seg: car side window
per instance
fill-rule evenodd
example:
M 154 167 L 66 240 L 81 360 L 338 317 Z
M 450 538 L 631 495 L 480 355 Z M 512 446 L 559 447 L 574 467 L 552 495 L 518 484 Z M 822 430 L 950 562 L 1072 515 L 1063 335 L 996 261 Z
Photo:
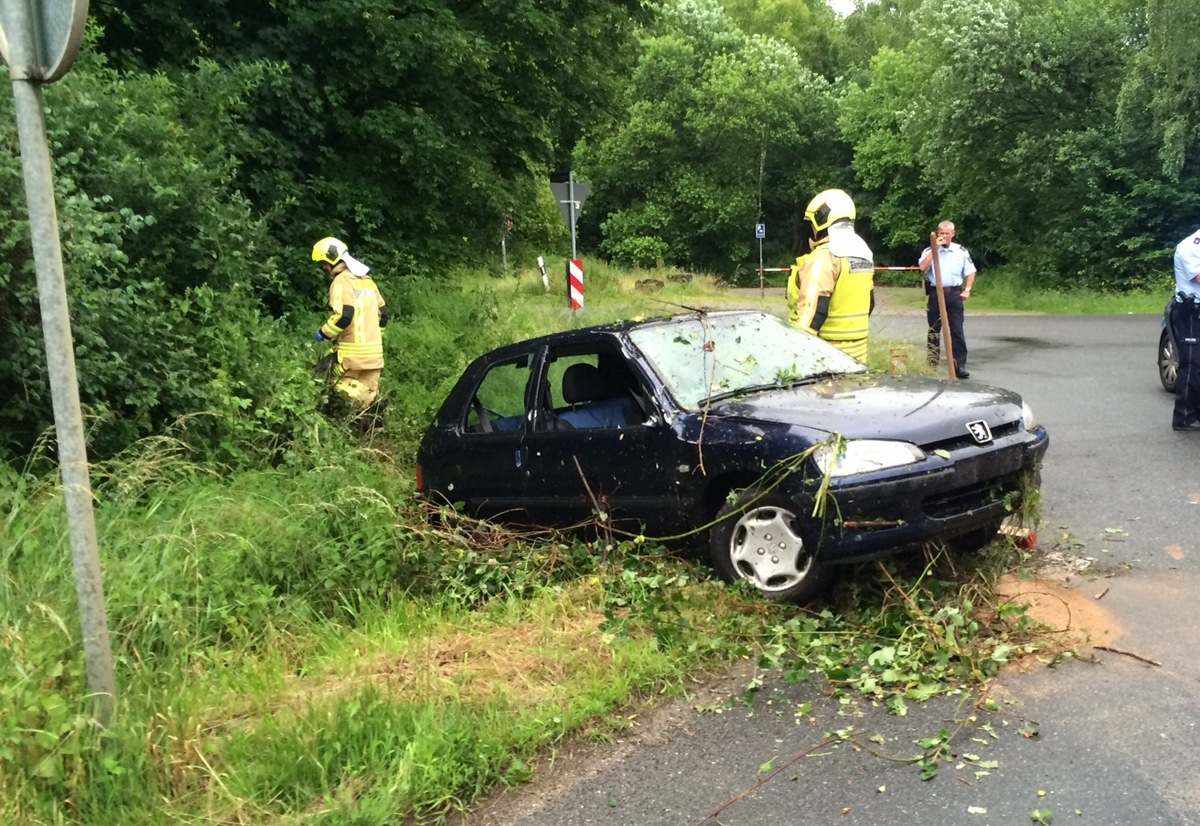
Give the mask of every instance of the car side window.
M 621 353 L 607 351 L 556 356 L 552 353 L 547 372 L 549 385 L 559 402 L 549 418 L 557 429 L 621 428 L 645 423 L 646 416 L 639 400 L 640 385 Z
M 466 417 L 466 431 L 471 432 L 486 433 L 519 431 L 523 428 L 525 409 L 525 394 L 530 375 L 530 358 L 526 357 L 517 362 L 498 364 L 489 369 L 476 391 Z

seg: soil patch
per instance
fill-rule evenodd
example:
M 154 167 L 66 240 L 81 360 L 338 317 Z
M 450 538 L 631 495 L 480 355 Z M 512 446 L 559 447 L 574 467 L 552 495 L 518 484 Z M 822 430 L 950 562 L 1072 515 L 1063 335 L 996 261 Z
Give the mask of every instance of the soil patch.
M 1010 574 L 1001 579 L 996 589 L 999 600 L 1028 605 L 1026 615 L 1044 628 L 1034 636 L 1041 649 L 1037 655 L 1044 659 L 1047 654 L 1054 655 L 1089 646 L 1109 646 L 1123 634 L 1123 629 L 1097 601 L 1108 590 L 1102 586 L 1094 586 L 1096 591 L 1082 590 L 1048 579 L 1021 579 Z M 1018 664 L 1022 668 L 1031 668 L 1035 663 L 1032 659 Z

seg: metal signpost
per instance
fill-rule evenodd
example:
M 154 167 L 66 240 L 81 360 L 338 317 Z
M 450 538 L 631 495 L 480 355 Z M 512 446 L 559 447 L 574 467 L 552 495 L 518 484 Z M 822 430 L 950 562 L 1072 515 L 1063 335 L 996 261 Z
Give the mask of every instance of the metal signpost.
M 573 311 L 583 307 L 583 262 L 577 258 L 576 231 L 577 217 L 589 192 L 589 185 L 575 181 L 573 171 L 569 171 L 566 176 L 566 180 L 551 180 L 551 188 L 561 212 L 569 227 L 571 238 L 571 256 L 567 263 L 567 270 L 569 305 Z
M 590 189 L 588 184 L 576 182 L 572 171 L 568 171 L 566 180 L 560 181 L 552 180 L 550 185 L 561 212 L 568 225 L 571 237 L 571 259 L 577 258 L 576 245 L 576 225 L 578 213 L 582 208 Z
M 765 236 L 766 231 L 764 222 L 756 224 L 755 235 L 758 241 L 759 257 L 760 289 L 760 298 L 765 298 L 765 285 L 763 265 L 762 243 Z
M 505 216 L 505 225 L 501 240 L 502 255 L 504 275 L 508 275 L 507 246 L 506 242 L 508 234 L 512 231 L 513 227 L 512 212 L 507 212 Z
M 40 310 L 53 403 L 53 410 L 89 688 L 97 721 L 106 728 L 112 723 L 117 699 L 94 517 L 53 188 L 40 86 L 63 77 L 77 56 L 87 16 L 87 0 L 0 0 L 0 52 L 9 66 L 30 221 L 31 240 L 38 285 Z

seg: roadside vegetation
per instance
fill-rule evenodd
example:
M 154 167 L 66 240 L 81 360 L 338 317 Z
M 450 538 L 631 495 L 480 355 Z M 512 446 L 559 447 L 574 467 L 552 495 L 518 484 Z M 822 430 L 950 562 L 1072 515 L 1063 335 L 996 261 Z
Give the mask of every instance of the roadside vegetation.
M 861 567 L 813 611 L 766 604 L 670 549 L 595 532 L 589 536 L 523 535 L 427 509 L 414 499 L 412 460 L 418 438 L 460 370 L 479 353 L 520 337 L 613 319 L 746 303 L 727 288 L 758 285 L 757 261 L 779 268 L 794 258 L 807 199 L 830 185 L 852 192 L 878 264 L 911 264 L 938 219 L 953 218 L 982 271 L 969 312 L 1159 313 L 1170 291 L 1169 248 L 1200 221 L 1195 31 L 1200 7 L 1191 0 L 899 0 L 867 3 L 843 20 L 821 0 L 574 0 L 570 3 L 431 3 L 328 0 L 93 3 L 82 53 L 66 77 L 42 90 L 119 690 L 116 724 L 104 732 L 91 720 L 57 457 L 13 98 L 0 98 L 0 325 L 8 345 L 0 355 L 0 823 L 24 825 L 149 823 L 374 824 L 443 819 L 496 787 L 526 781 L 565 738 L 605 741 L 622 732 L 631 706 L 679 695 L 735 662 L 749 669 L 742 701 L 751 701 L 765 669 L 902 710 L 938 692 L 974 692 L 1014 655 L 1053 656 L 1019 606 L 997 601 L 994 580 L 1034 561 L 1004 542 L 966 560 L 930 546 L 922 556 Z M 383 430 L 364 438 L 329 408 L 326 386 L 312 374 L 325 283 L 308 259 L 312 242 L 336 234 L 372 267 L 392 309 L 382 391 L 391 404 Z M 585 310 L 566 307 L 563 257 L 572 244 L 546 180 L 569 169 L 591 187 L 576 238 L 587 267 Z M 873 341 L 871 367 L 923 371 L 918 343 Z M 918 278 L 909 272 L 882 279 L 898 306 L 921 312 Z M 531 264 L 545 255 L 550 289 Z M 754 247 L 754 224 L 768 227 L 763 248 Z
M 120 695 L 116 724 L 105 733 L 90 720 L 62 499 L 49 456 L 38 451 L 21 467 L 5 466 L 0 509 L 0 820 L 19 824 L 173 822 L 385 824 L 406 816 L 434 820 L 468 807 L 491 789 L 533 779 L 539 762 L 569 737 L 604 743 L 627 728 L 629 707 L 683 695 L 733 663 L 747 668 L 744 692 L 728 702 L 750 702 L 765 673 L 775 668 L 789 680 L 828 679 L 826 690 L 884 704 L 894 713 L 937 694 L 978 690 L 1011 658 L 1032 653 L 1052 658 L 1020 606 L 996 601 L 995 578 L 1031 561 L 1006 541 L 967 559 L 932 546 L 915 558 L 857 567 L 826 602 L 809 610 L 766 604 L 747 588 L 723 586 L 700 562 L 649 542 L 624 541 L 599 529 L 587 536 L 525 535 L 428 508 L 415 499 L 411 470 L 415 441 L 458 366 L 471 350 L 438 356 L 433 323 L 406 333 L 425 346 L 394 360 L 389 394 L 396 403 L 384 433 L 361 439 L 341 422 L 321 417 L 259 467 L 236 469 L 197 457 L 178 434 L 143 440 L 93 469 L 97 518 Z M 536 274 L 452 282 L 429 304 L 430 315 L 478 317 L 474 348 L 556 327 L 721 303 L 729 294 L 704 277 L 647 295 L 629 287 L 650 275 L 595 267 L 585 312 L 571 313 L 560 284 L 547 293 Z M 885 370 L 892 351 L 910 344 L 874 341 L 872 360 Z

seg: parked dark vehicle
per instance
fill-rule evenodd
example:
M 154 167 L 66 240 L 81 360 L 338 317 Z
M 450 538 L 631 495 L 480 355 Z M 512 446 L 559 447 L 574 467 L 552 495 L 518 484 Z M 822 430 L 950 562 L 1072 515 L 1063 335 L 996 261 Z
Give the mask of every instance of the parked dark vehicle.
M 627 322 L 555 334 L 496 349 L 473 362 L 447 397 L 418 450 L 418 490 L 435 502 L 461 503 L 472 515 L 571 526 L 603 512 L 614 529 L 660 538 L 700 532 L 717 572 L 728 580 L 747 579 L 768 599 L 806 602 L 822 594 L 833 565 L 871 558 L 937 538 L 971 551 L 988 543 L 1034 481 L 1049 438 L 1016 393 L 974 383 L 876 374 L 825 342 L 768 314 L 737 311 L 694 314 L 644 322 Z
M 1178 374 L 1178 353 L 1175 336 L 1171 321 L 1171 308 L 1175 298 L 1171 298 L 1164 309 L 1159 342 L 1157 362 L 1160 381 L 1166 392 L 1175 393 Z

